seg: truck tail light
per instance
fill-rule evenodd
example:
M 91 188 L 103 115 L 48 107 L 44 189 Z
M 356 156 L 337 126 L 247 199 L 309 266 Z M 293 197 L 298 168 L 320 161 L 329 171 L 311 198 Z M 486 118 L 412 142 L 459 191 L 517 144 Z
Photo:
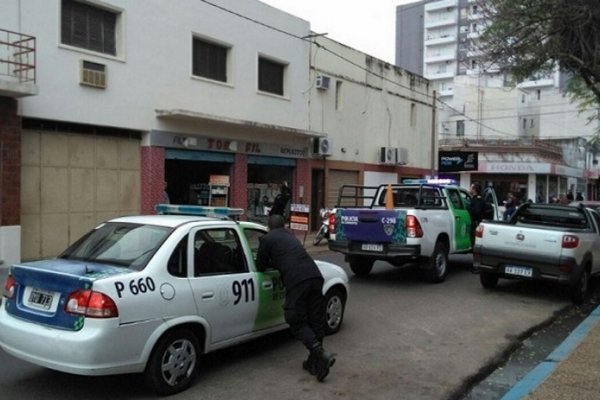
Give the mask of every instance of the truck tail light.
M 480 238 L 482 238 L 484 233 L 484 226 L 480 224 L 476 227 L 475 232 L 475 237 Z
M 336 232 L 335 231 L 336 215 L 333 212 L 329 214 L 328 219 L 328 233 L 332 234 Z
M 561 247 L 567 249 L 573 249 L 577 247 L 579 243 L 579 239 L 577 236 L 571 235 L 563 235 Z
M 423 237 L 423 231 L 419 222 L 416 216 L 412 215 L 407 215 L 406 218 L 405 225 L 407 233 L 407 237 L 414 238 L 419 238 Z
M 72 314 L 82 315 L 93 318 L 112 318 L 118 316 L 118 311 L 115 303 L 110 297 L 103 293 L 91 290 L 79 290 L 70 294 L 66 302 L 65 311 Z
M 8 299 L 12 299 L 14 296 L 16 289 L 16 280 L 12 275 L 8 275 L 5 281 L 5 283 L 2 295 L 4 297 Z

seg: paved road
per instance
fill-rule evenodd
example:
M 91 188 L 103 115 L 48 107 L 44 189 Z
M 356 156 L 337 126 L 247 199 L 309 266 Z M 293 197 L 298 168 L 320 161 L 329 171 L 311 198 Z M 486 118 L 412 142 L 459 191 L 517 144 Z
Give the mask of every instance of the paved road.
M 267 398 L 303 400 L 334 399 L 455 399 L 465 383 L 482 372 L 485 366 L 501 359 L 504 353 L 518 342 L 519 336 L 542 324 L 570 306 L 569 296 L 557 287 L 517 281 L 501 281 L 497 290 L 487 291 L 481 288 L 477 277 L 469 272 L 469 256 L 453 258 L 453 267 L 445 283 L 434 285 L 425 282 L 413 271 L 396 269 L 378 261 L 369 277 L 360 279 L 351 275 L 351 297 L 348 304 L 344 327 L 339 333 L 326 339 L 326 347 L 338 354 L 338 361 L 325 383 L 318 383 L 300 368 L 305 353 L 304 349 L 285 332 L 205 357 L 200 377 L 188 391 L 172 397 L 176 399 L 226 399 L 263 400 Z M 0 351 L 0 392 L 3 398 L 60 399 L 153 398 L 152 394 L 142 388 L 142 379 L 138 376 L 127 376 L 88 378 L 54 372 L 21 362 Z M 341 256 L 326 252 L 317 256 L 346 266 Z

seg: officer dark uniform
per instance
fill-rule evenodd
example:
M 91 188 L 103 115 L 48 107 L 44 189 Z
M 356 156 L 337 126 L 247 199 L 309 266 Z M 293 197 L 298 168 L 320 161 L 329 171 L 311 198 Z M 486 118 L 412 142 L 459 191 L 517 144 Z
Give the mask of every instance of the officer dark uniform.
M 478 183 L 473 183 L 470 188 L 470 192 L 472 196 L 471 201 L 467 208 L 471 218 L 471 241 L 473 245 L 474 243 L 475 231 L 480 222 L 487 216 L 485 215 L 486 209 L 486 204 L 481 194 L 481 185 Z
M 285 320 L 290 326 L 292 334 L 303 343 L 309 351 L 309 358 L 303 362 L 303 368 L 316 376 L 318 381 L 322 381 L 327 375 L 335 360 L 333 355 L 324 351 L 323 346 L 324 331 L 323 324 L 323 301 L 322 288 L 324 280 L 316 264 L 293 233 L 284 227 L 285 222 L 282 215 L 271 215 L 268 220 L 269 232 L 261 238 L 257 255 L 257 264 L 260 271 L 273 266 L 280 272 L 286 291 L 286 297 L 284 307 Z

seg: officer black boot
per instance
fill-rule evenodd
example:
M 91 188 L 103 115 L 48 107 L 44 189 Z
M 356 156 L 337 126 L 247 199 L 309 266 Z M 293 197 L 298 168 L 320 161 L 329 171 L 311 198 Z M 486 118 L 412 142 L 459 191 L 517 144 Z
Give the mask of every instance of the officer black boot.
M 307 359 L 303 361 L 302 365 L 304 370 L 308 371 L 311 375 L 317 375 L 316 360 L 313 353 L 310 353 Z
M 317 344 L 312 350 L 309 359 L 312 357 L 315 361 L 314 362 L 316 375 L 317 381 L 322 382 L 329 373 L 330 368 L 333 366 L 336 360 L 334 354 L 329 353 L 324 350 L 321 344 Z

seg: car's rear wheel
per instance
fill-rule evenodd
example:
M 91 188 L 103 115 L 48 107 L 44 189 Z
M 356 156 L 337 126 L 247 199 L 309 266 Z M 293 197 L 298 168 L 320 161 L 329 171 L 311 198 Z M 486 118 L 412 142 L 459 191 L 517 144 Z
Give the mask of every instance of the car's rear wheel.
M 488 272 L 486 271 L 482 271 L 480 270 L 479 274 L 480 278 L 480 282 L 483 287 L 487 289 L 492 289 L 496 287 L 499 280 L 499 276 L 497 274 Z
M 328 335 L 336 333 L 340 330 L 344 315 L 346 298 L 342 290 L 336 288 L 332 288 L 325 294 L 324 305 L 324 326 L 325 334 Z
M 351 269 L 354 274 L 358 276 L 367 276 L 371 271 L 375 260 L 367 257 L 353 256 L 348 260 Z
M 197 375 L 199 352 L 199 346 L 197 337 L 190 331 L 186 329 L 182 329 L 169 332 L 164 335 L 156 345 L 151 355 L 146 367 L 145 376 L 147 384 L 159 395 L 169 395 L 177 393 L 186 389 Z
M 586 299 L 588 295 L 589 291 L 590 276 L 590 272 L 588 268 L 584 268 L 581 273 L 577 281 L 571 288 L 571 293 L 572 301 L 576 304 L 582 304 Z

